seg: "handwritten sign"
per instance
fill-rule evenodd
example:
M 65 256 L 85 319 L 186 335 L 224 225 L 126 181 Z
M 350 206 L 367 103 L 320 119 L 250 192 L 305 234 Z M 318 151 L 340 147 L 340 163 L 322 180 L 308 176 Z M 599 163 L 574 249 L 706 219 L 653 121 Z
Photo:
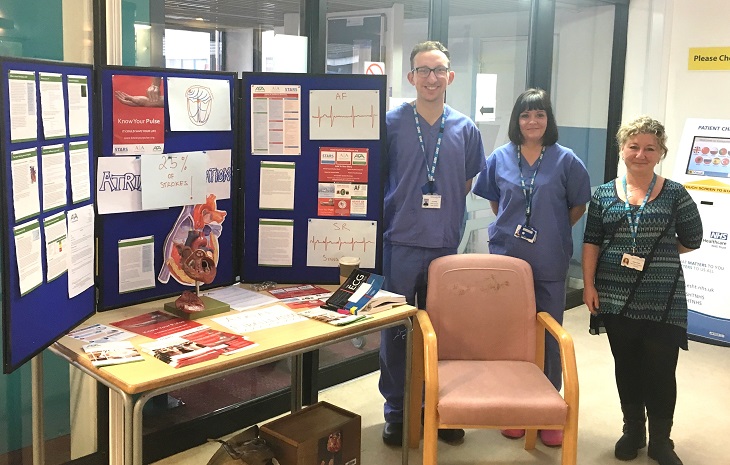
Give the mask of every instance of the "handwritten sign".
M 377 222 L 368 220 L 342 220 L 308 219 L 307 255 L 307 266 L 335 267 L 339 265 L 339 258 L 343 256 L 359 257 L 362 268 L 375 268 Z
M 204 152 L 182 152 L 176 153 L 141 156 L 142 210 L 165 208 L 177 206 L 205 203 L 206 187 L 206 158 Z

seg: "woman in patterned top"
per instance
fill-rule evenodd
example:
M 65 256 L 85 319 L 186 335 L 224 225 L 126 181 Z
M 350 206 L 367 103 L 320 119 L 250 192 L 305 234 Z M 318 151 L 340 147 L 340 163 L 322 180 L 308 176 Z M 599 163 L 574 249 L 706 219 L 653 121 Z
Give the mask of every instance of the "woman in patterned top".
M 621 460 L 630 460 L 637 457 L 639 449 L 646 445 L 646 413 L 649 419 L 649 440 L 648 455 L 663 465 L 683 465 L 674 450 L 670 435 L 676 402 L 676 370 L 679 348 L 687 350 L 687 307 L 684 281 L 679 254 L 699 248 L 702 240 L 702 224 L 696 204 L 681 184 L 654 174 L 654 168 L 667 152 L 665 130 L 661 123 L 649 117 L 643 116 L 621 127 L 616 137 L 627 170 L 626 175 L 598 187 L 589 205 L 583 252 L 584 302 L 591 313 L 591 333 L 597 334 L 605 327 L 615 362 L 615 376 L 624 419 L 623 435 L 615 445 L 615 456 Z

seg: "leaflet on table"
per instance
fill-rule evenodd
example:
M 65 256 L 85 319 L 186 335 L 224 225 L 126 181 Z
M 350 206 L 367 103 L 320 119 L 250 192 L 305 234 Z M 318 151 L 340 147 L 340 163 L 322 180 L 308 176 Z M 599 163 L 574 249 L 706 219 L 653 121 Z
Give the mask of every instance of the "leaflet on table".
M 212 319 L 217 323 L 237 333 L 244 333 L 276 327 L 307 320 L 286 307 L 277 304 L 267 307 L 261 309 L 251 310 L 232 315 L 218 317 Z
M 257 292 L 242 288 L 237 284 L 234 285 L 205 292 L 201 294 L 231 305 L 231 309 L 239 311 L 247 310 L 266 305 L 277 301 L 277 299 L 262 293 Z
M 140 347 L 142 351 L 151 355 L 175 368 L 186 366 L 214 359 L 218 357 L 220 352 L 210 347 L 183 338 L 178 336 L 169 336 L 152 342 L 141 344 Z
M 76 329 L 68 333 L 67 336 L 88 343 L 96 343 L 122 341 L 134 337 L 135 334 L 133 333 L 101 324 L 95 324 L 93 325 Z
M 332 295 L 332 292 L 319 286 L 309 285 L 302 285 L 270 290 L 268 292 L 278 299 L 280 303 L 287 305 L 291 310 L 298 310 L 310 308 L 316 308 L 325 305 L 325 300 Z
M 128 331 L 155 339 L 188 331 L 193 328 L 201 327 L 201 324 L 192 320 L 186 320 L 161 311 L 155 311 L 150 313 L 146 313 L 138 316 L 110 323 L 112 325 Z
M 324 308 L 331 310 L 338 310 L 343 309 L 353 314 L 361 311 L 381 288 L 384 280 L 383 276 L 358 269 L 355 269 L 346 280 L 333 294 L 325 303 Z
M 359 321 L 372 318 L 372 316 L 360 313 L 361 314 L 348 314 L 336 312 L 318 307 L 300 311 L 299 315 L 336 326 L 344 326 Z
M 94 366 L 105 366 L 139 361 L 143 361 L 144 357 L 133 346 L 130 341 L 117 341 L 113 342 L 93 343 L 82 346 L 82 348 L 87 355 Z
M 216 350 L 223 355 L 229 355 L 250 348 L 257 346 L 258 344 L 243 336 L 213 329 L 205 325 L 203 325 L 197 328 L 193 328 L 185 332 L 170 336 L 168 337 L 179 337 Z

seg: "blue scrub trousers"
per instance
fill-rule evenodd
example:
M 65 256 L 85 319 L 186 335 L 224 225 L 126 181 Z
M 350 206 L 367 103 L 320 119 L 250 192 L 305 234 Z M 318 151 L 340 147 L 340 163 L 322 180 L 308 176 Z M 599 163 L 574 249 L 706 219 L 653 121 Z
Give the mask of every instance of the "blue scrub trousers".
M 549 281 L 535 280 L 534 284 L 537 312 L 543 311 L 549 313 L 558 323 L 562 325 L 566 299 L 566 281 Z M 545 359 L 544 372 L 550 381 L 559 392 L 562 386 L 562 368 L 558 343 L 550 334 L 546 332 L 545 339 Z
M 408 303 L 422 309 L 426 309 L 427 272 L 431 261 L 439 257 L 456 253 L 456 248 L 425 248 L 395 245 L 387 242 L 384 245 L 383 259 L 384 289 L 404 295 Z M 380 372 L 379 389 L 385 399 L 384 408 L 384 420 L 389 423 L 403 423 L 403 397 L 405 372 L 406 330 L 404 326 L 398 326 L 381 331 L 380 354 Z

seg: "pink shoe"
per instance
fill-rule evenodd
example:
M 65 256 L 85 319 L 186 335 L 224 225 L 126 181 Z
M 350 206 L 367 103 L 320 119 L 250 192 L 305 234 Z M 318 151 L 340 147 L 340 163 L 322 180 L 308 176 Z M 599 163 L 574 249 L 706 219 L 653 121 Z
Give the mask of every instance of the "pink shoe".
M 540 430 L 539 432 L 540 438 L 544 445 L 551 447 L 559 447 L 562 445 L 563 437 L 563 430 Z
M 524 437 L 525 433 L 525 429 L 504 429 L 506 430 L 501 430 L 501 434 L 505 437 L 511 439 L 518 439 Z

